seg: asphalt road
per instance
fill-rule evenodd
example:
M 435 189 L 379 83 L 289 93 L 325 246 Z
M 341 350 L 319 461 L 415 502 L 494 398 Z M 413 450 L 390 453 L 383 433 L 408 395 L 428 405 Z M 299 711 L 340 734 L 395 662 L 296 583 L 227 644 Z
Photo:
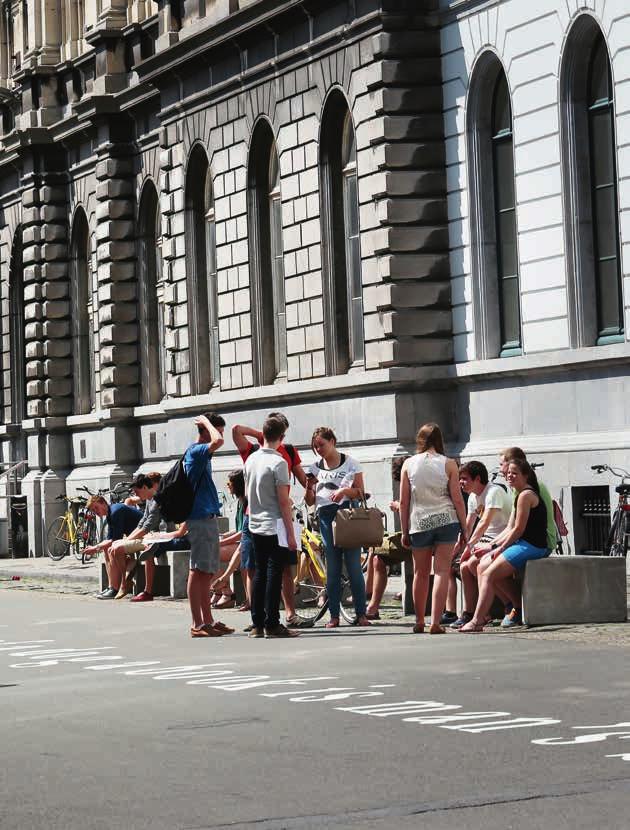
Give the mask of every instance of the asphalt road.
M 295 641 L 249 640 L 243 633 L 218 639 L 190 640 L 186 607 L 180 603 L 104 603 L 85 596 L 61 596 L 18 590 L 0 591 L 0 705 L 1 709 L 0 820 L 1 830 L 123 828 L 159 830 L 338 828 L 400 828 L 506 830 L 513 828 L 628 828 L 630 824 L 630 711 L 627 649 L 487 634 L 478 637 L 410 635 L 408 626 L 309 631 Z M 243 615 L 231 614 L 225 620 L 242 622 Z

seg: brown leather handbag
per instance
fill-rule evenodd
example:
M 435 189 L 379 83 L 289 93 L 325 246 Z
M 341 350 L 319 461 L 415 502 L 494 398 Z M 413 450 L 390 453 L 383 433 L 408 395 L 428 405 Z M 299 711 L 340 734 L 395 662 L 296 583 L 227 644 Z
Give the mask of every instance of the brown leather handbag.
M 332 524 L 333 528 L 333 537 L 335 546 L 346 549 L 366 548 L 377 547 L 383 544 L 384 533 L 383 514 L 377 507 L 367 507 L 364 497 L 360 502 L 360 506 L 339 509 Z

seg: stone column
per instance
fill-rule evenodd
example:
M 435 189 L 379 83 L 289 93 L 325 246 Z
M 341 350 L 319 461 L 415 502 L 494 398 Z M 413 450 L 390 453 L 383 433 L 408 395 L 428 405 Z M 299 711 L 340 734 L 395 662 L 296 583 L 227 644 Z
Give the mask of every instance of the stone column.
M 109 124 L 103 124 L 99 130 L 100 143 L 97 150 L 98 160 L 96 167 L 97 188 L 96 233 L 99 312 L 101 395 L 101 404 L 104 408 L 137 405 L 139 398 L 137 290 L 135 264 L 137 253 L 135 238 L 134 211 L 134 146 L 130 143 L 112 140 L 116 137 Z
M 370 246 L 374 253 L 372 265 L 376 270 L 365 289 L 366 335 L 366 360 L 368 367 L 449 363 L 452 359 L 452 326 L 450 300 L 449 244 L 447 221 L 445 154 L 443 128 L 439 28 L 424 8 L 434 5 L 428 0 L 424 3 L 407 4 L 414 12 L 400 12 L 401 3 L 385 3 L 394 10 L 384 15 L 385 30 L 374 37 L 375 74 L 370 88 L 377 117 L 371 125 L 372 143 L 379 172 L 371 184 L 380 227 L 371 232 Z
M 162 130 L 160 140 L 161 151 L 160 156 L 160 197 L 163 228 L 164 294 L 166 333 L 165 342 L 167 353 L 167 395 L 175 397 L 190 395 L 188 312 L 187 312 L 186 253 L 185 234 L 183 233 L 185 209 L 184 178 L 184 155 L 180 124 L 170 124 Z

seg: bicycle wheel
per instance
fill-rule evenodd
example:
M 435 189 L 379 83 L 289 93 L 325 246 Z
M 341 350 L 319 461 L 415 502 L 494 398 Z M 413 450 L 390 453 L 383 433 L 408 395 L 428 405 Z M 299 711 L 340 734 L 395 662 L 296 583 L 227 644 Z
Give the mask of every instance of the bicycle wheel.
M 318 572 L 319 567 L 325 572 L 325 557 L 318 552 L 317 559 L 317 568 L 313 562 L 309 553 L 303 550 L 299 556 L 297 574 L 295 583 L 296 587 L 296 614 L 301 618 L 303 627 L 312 626 L 324 616 L 328 609 L 328 600 L 325 588 L 325 581 Z
M 350 582 L 345 573 L 342 573 L 341 588 L 341 594 L 340 615 L 348 624 L 355 624 L 357 617 L 351 599 L 351 591 Z
M 96 518 L 93 514 L 89 513 L 87 514 L 80 514 L 77 523 L 77 543 L 75 551 L 75 557 L 84 564 L 91 561 L 98 554 L 84 553 L 85 548 L 93 546 L 99 541 L 97 537 Z
M 55 561 L 58 561 L 69 554 L 72 544 L 70 536 L 70 530 L 66 516 L 62 516 L 55 519 L 48 528 L 47 535 L 47 552 L 49 557 Z

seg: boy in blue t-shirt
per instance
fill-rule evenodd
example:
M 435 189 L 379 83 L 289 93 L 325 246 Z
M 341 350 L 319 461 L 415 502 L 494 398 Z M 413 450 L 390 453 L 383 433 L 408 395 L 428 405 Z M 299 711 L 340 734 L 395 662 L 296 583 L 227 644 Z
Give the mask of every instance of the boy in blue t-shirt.
M 197 417 L 194 421 L 198 431 L 198 441 L 187 448 L 183 460 L 186 473 L 195 491 L 195 496 L 191 513 L 186 520 L 190 545 L 190 569 L 188 583 L 188 597 L 192 616 L 191 637 L 221 636 L 234 630 L 213 619 L 210 602 L 210 586 L 213 576 L 219 569 L 219 535 L 217 519 L 221 512 L 221 507 L 212 475 L 211 461 L 213 453 L 223 445 L 224 418 L 215 413 L 209 413 Z
M 93 546 L 86 548 L 84 553 L 104 552 L 106 569 L 108 576 L 108 588 L 96 596 L 100 600 L 123 598 L 126 594 L 126 558 L 124 552 L 119 557 L 109 554 L 112 542 L 122 539 L 134 530 L 142 517 L 142 512 L 136 508 L 122 503 L 109 504 L 103 496 L 92 496 L 88 501 L 86 507 L 96 515 L 107 520 L 107 538 Z

